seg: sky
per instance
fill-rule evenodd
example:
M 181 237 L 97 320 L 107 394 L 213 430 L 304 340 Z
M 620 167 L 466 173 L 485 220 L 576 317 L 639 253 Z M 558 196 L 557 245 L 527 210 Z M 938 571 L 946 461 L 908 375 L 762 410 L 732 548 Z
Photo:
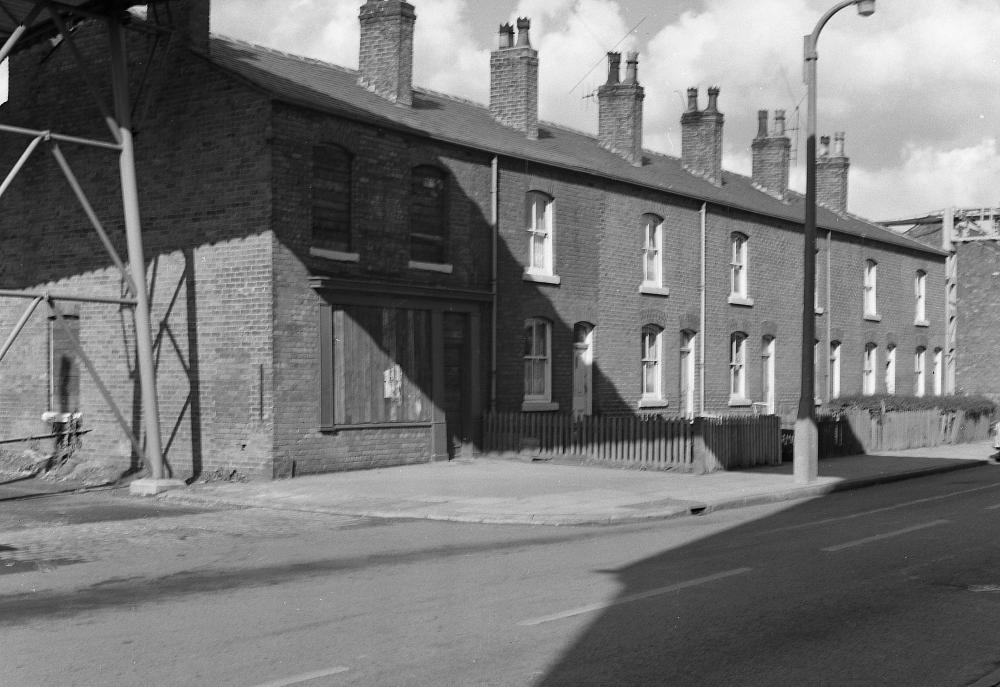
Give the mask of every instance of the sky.
M 498 25 L 522 15 L 531 18 L 531 40 L 540 57 L 540 117 L 546 121 L 595 134 L 597 125 L 596 88 L 606 79 L 606 51 L 639 51 L 639 79 L 644 88 L 644 147 L 679 157 L 679 122 L 687 87 L 699 87 L 704 108 L 708 86 L 720 86 L 719 108 L 725 115 L 723 166 L 732 172 L 751 173 L 750 145 L 757 128 L 757 110 L 785 109 L 793 145 L 792 188 L 804 190 L 805 86 L 802 81 L 803 38 L 835 0 L 410 0 L 416 10 L 414 85 L 487 104 L 489 83 L 489 53 L 496 45 Z M 875 15 L 861 18 L 852 6 L 841 10 L 824 28 L 818 45 L 818 128 L 820 135 L 846 132 L 846 152 L 851 160 L 848 210 L 874 220 L 913 216 L 951 206 L 986 206 L 1000 202 L 1000 40 L 1000 1 L 992 0 L 877 0 Z M 358 57 L 358 11 L 362 0 L 212 0 L 212 32 L 356 69 Z

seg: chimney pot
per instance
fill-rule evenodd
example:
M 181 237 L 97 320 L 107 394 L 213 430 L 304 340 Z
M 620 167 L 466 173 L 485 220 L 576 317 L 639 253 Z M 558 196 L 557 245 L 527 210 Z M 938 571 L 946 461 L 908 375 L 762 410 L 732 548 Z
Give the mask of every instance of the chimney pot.
M 698 88 L 692 87 L 687 89 L 687 95 L 688 99 L 687 110 L 689 112 L 696 112 L 698 109 Z
M 709 101 L 705 112 L 711 112 L 713 113 L 718 112 L 717 101 L 720 90 L 718 86 L 712 86 L 708 90 Z
M 829 152 L 830 136 L 820 136 L 820 144 L 818 154 L 819 157 L 829 157 Z
M 626 77 L 624 83 L 630 85 L 634 85 L 638 83 L 637 76 L 638 53 L 634 51 L 628 53 L 626 65 Z
M 620 53 L 614 52 L 608 52 L 608 76 L 606 84 L 609 85 L 613 85 L 619 83 L 620 77 L 620 61 L 621 57 Z
M 758 129 L 756 138 L 761 139 L 768 137 L 768 110 L 758 110 Z
M 511 48 L 514 44 L 514 28 L 510 23 L 507 23 L 500 25 L 498 37 L 499 38 L 498 47 L 501 49 Z
M 781 137 L 785 135 L 785 110 L 776 110 L 774 119 L 775 127 L 775 136 Z
M 835 132 L 834 139 L 834 146 L 833 155 L 838 158 L 845 157 L 844 146 L 844 140 L 845 136 L 844 132 Z
M 530 47 L 530 39 L 529 35 L 530 23 L 530 18 L 522 18 L 520 17 L 516 20 L 518 33 L 516 45 L 518 47 Z

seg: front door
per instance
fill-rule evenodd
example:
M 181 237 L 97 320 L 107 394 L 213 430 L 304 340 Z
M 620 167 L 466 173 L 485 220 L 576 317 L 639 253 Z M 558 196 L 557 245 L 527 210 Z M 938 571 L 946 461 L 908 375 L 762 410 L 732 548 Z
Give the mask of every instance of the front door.
M 470 368 L 468 322 L 469 318 L 467 313 L 445 312 L 443 318 L 443 352 L 444 406 L 446 426 L 448 457 L 462 456 L 464 447 L 471 447 L 472 437 L 472 425 L 470 395 L 470 380 L 474 372 Z
M 592 383 L 593 351 L 593 327 L 579 322 L 574 328 L 574 343 L 573 388 L 572 411 L 575 419 L 592 414 Z

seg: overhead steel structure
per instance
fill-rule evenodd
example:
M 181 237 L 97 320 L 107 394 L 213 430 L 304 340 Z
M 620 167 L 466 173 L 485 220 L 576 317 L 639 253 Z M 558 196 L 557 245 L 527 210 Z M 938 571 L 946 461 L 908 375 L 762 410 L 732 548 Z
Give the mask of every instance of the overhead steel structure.
M 47 291 L 0 290 L 0 297 L 28 298 L 31 302 L 0 349 L 1 360 L 30 319 L 39 304 L 44 301 L 72 345 L 131 442 L 136 453 L 148 466 L 150 477 L 131 484 L 132 492 L 152 494 L 184 483 L 166 476 L 161 441 L 154 361 L 153 357 L 149 300 L 146 282 L 128 79 L 128 66 L 123 32 L 132 18 L 128 11 L 132 6 L 146 6 L 151 12 L 158 5 L 167 5 L 169 0 L 134 2 L 126 0 L 0 0 L 0 61 L 43 40 L 60 39 L 67 46 L 109 130 L 110 138 L 106 140 L 76 136 L 68 133 L 0 124 L 0 132 L 27 139 L 28 145 L 0 184 L 0 212 L 3 195 L 30 157 L 44 147 L 49 150 L 113 263 L 121 273 L 126 290 L 125 297 L 95 297 Z M 60 301 L 95 302 L 128 306 L 133 309 L 145 434 L 145 446 L 138 438 L 100 377 L 96 368 L 67 324 L 59 305 Z M 118 255 L 102 223 L 61 150 L 61 145 L 90 147 L 116 154 L 120 182 L 127 250 L 127 265 Z M 102 23 L 106 26 L 106 56 L 110 65 L 112 102 L 108 103 L 97 88 L 98 84 L 86 58 L 76 45 L 70 28 L 82 19 Z

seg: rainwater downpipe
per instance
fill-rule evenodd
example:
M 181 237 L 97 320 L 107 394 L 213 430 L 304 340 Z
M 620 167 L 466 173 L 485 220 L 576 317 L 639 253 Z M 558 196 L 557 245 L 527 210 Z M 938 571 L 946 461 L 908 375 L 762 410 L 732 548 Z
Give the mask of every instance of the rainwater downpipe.
M 705 410 L 705 339 L 707 334 L 706 329 L 706 214 L 707 204 L 703 203 L 700 211 L 701 251 L 700 278 L 700 333 L 698 337 L 699 345 L 699 416 L 704 416 Z
M 495 412 L 496 408 L 497 384 L 497 372 L 498 280 L 498 238 L 499 198 L 498 191 L 499 177 L 498 156 L 494 155 L 491 161 L 491 224 L 492 238 L 491 275 L 491 296 L 492 300 L 491 317 L 490 362 L 490 396 L 489 407 L 491 412 Z
M 828 402 L 831 400 L 832 386 L 829 358 L 832 353 L 832 328 L 831 291 L 832 279 L 831 275 L 832 257 L 832 230 L 828 229 L 827 236 L 826 267 L 826 343 L 827 350 L 826 381 L 826 398 Z

